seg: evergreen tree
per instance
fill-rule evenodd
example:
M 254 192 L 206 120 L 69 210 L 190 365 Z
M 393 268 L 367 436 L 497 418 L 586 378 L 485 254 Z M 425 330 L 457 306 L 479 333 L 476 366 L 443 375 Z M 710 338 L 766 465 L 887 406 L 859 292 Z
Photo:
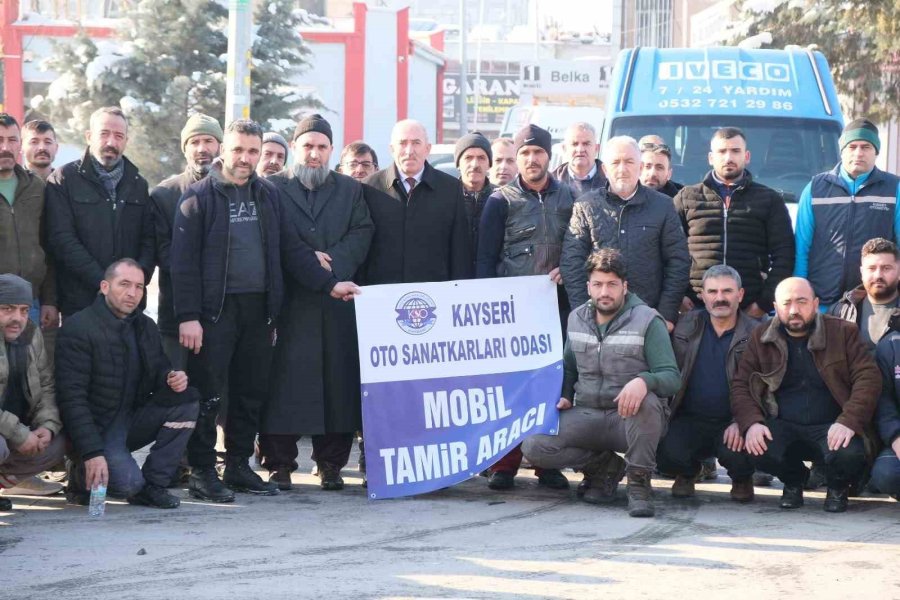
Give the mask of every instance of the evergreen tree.
M 94 43 L 82 32 L 69 44 L 58 46 L 46 65 L 59 74 L 48 95 L 35 107 L 56 123 L 63 123 L 59 138 L 70 143 L 83 143 L 90 113 L 97 108 L 108 105 L 119 105 L 129 117 L 129 140 L 126 153 L 152 185 L 184 167 L 183 154 L 180 145 L 180 131 L 190 114 L 201 112 L 224 121 L 227 56 L 227 10 L 222 3 L 211 0 L 141 0 L 127 10 L 116 41 Z M 281 0 L 258 1 L 259 26 L 253 49 L 255 54 L 251 88 L 251 116 L 271 128 L 278 119 L 294 119 L 303 106 L 318 106 L 317 101 L 297 93 L 292 83 L 303 68 L 309 54 L 296 28 L 303 23 L 303 13 L 290 10 L 292 2 Z M 279 130 L 288 130 L 287 121 L 282 121 Z
M 857 0 L 741 0 L 737 5 L 739 14 L 731 42 L 736 43 L 752 35 L 763 41 L 762 32 L 771 33 L 771 40 L 762 47 L 782 48 L 791 43 L 802 46 L 815 45 L 828 59 L 836 86 L 841 97 L 844 115 L 849 118 L 864 115 L 879 121 L 900 117 L 900 46 L 897 41 L 900 30 L 900 3 L 890 0 L 861 1 Z
M 296 82 L 305 69 L 310 57 L 310 52 L 298 31 L 299 27 L 309 25 L 315 17 L 310 17 L 307 12 L 297 8 L 295 0 L 262 0 L 257 3 L 255 18 L 258 29 L 252 48 L 253 60 L 251 76 L 252 97 L 250 115 L 262 124 L 264 129 L 277 131 L 288 136 L 304 111 L 322 108 L 321 102 L 311 94 L 303 94 L 298 91 Z

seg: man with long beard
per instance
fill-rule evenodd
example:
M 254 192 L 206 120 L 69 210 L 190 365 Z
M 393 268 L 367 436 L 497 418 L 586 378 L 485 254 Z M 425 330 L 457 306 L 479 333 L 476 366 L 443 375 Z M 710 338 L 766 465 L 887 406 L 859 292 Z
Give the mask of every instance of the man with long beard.
M 868 460 L 867 449 L 876 446 L 864 442 L 882 387 L 881 373 L 860 337 L 858 328 L 852 323 L 818 313 L 819 301 L 807 279 L 792 277 L 782 281 L 775 290 L 776 319 L 754 330 L 732 383 L 732 414 L 758 469 L 777 475 L 784 485 L 780 506 L 787 510 L 803 506 L 803 486 L 810 473 L 802 461 L 809 460 L 825 465 L 827 490 L 824 508 L 826 512 L 843 512 L 847 510 L 849 486 L 859 480 Z
M 286 279 L 286 303 L 280 323 L 272 373 L 271 395 L 261 423 L 259 440 L 261 463 L 269 472 L 269 480 L 283 490 L 292 489 L 291 474 L 297 467 L 298 441 L 302 435 L 310 435 L 322 490 L 339 490 L 344 486 L 340 471 L 347 463 L 356 431 L 361 429 L 361 400 L 356 325 L 353 305 L 344 301 L 352 298 L 352 294 L 336 297 L 334 291 L 312 290 L 293 278 L 288 271 Z M 331 125 L 317 113 L 298 122 L 292 143 L 293 168 L 268 178 L 276 187 L 282 200 L 282 218 L 290 224 L 281 239 L 286 246 L 299 239 L 315 250 L 321 266 L 347 285 L 365 260 L 374 231 L 360 183 L 351 177 L 330 171 L 329 162 L 333 149 Z

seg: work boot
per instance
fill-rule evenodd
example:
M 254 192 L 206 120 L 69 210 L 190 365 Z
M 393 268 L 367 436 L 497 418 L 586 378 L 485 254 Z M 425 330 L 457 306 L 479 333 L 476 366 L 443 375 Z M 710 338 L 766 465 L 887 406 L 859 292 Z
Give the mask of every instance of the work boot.
M 320 486 L 322 490 L 329 491 L 337 491 L 344 489 L 344 481 L 341 476 L 340 469 L 334 465 L 324 463 L 318 464 L 318 472 L 320 480 Z
M 185 486 L 189 483 L 191 472 L 191 468 L 185 464 L 179 464 L 176 468 L 175 473 L 169 483 L 168 488 L 180 488 Z
M 62 490 L 64 486 L 60 483 L 45 480 L 36 476 L 32 476 L 18 481 L 14 487 L 4 490 L 4 493 L 8 495 L 31 496 L 48 496 L 56 494 Z
M 513 489 L 515 479 L 514 474 L 504 471 L 493 471 L 488 478 L 488 487 L 493 490 L 500 491 L 504 491 Z
M 268 482 L 276 484 L 279 490 L 284 491 L 288 491 L 293 488 L 291 476 L 291 472 L 289 469 L 281 467 L 282 468 L 277 468 L 269 472 Z
M 0 511 L 8 511 L 12 510 L 12 503 L 10 499 L 0 496 Z
M 538 484 L 551 489 L 560 490 L 565 490 L 569 489 L 569 480 L 562 474 L 560 470 L 554 469 L 542 469 L 538 476 Z
M 716 459 L 715 457 L 711 457 L 702 461 L 700 470 L 696 476 L 695 482 L 697 482 L 716 480 L 718 477 Z
M 671 495 L 675 498 L 690 498 L 695 496 L 695 485 L 696 481 L 695 477 L 681 475 L 677 475 L 671 489 Z
M 234 491 L 247 493 L 264 496 L 271 496 L 278 494 L 278 487 L 276 483 L 272 482 L 265 482 L 249 465 L 249 460 L 245 458 L 228 458 L 226 461 L 225 472 L 223 479 L 224 483 Z
M 770 474 L 760 471 L 755 471 L 752 477 L 752 482 L 754 486 L 763 487 L 767 487 L 771 486 L 774 478 L 774 476 Z
M 789 485 L 785 484 L 783 490 L 782 497 L 780 501 L 780 507 L 786 509 L 794 509 L 802 507 L 804 503 L 803 494 L 803 485 Z
M 615 500 L 618 485 L 625 473 L 625 461 L 614 452 L 603 452 L 594 462 L 586 464 L 583 470 L 585 476 L 586 486 L 582 499 L 586 502 L 594 504 L 608 504 Z
M 824 511 L 832 513 L 839 513 L 846 512 L 848 505 L 848 487 L 838 488 L 828 487 L 824 504 Z
M 732 480 L 732 486 L 730 492 L 730 496 L 733 501 L 741 503 L 748 503 L 754 500 L 755 494 L 752 477 L 745 478 Z
M 825 465 L 821 464 L 813 463 L 805 484 L 803 486 L 804 490 L 813 491 L 825 485 L 826 481 Z
M 204 469 L 198 468 L 193 468 L 189 480 L 188 489 L 191 496 L 198 499 L 212 502 L 221 503 L 233 502 L 235 498 L 234 493 L 224 485 L 219 478 L 216 469 L 213 467 Z
M 177 508 L 180 504 L 180 499 L 168 492 L 166 488 L 152 484 L 146 483 L 142 489 L 136 494 L 126 499 L 129 504 L 153 507 L 163 509 L 172 509 Z
M 630 468 L 626 470 L 627 481 L 627 485 L 626 489 L 628 501 L 628 516 L 641 518 L 646 517 L 652 517 L 656 514 L 652 501 L 651 471 L 647 469 Z

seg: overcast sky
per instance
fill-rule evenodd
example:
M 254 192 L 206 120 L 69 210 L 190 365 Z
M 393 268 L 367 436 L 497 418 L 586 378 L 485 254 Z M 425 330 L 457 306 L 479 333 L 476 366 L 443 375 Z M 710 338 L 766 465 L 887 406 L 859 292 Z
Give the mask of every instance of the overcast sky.
M 539 0 L 539 9 L 542 21 L 545 15 L 553 15 L 560 23 L 562 29 L 585 30 L 596 28 L 601 32 L 611 32 L 612 0 Z

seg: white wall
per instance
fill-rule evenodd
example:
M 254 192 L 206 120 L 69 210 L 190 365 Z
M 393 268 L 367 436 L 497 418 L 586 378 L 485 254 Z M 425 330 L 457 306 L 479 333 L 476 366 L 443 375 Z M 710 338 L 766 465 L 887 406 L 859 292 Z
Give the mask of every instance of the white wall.
M 364 105 L 365 113 L 363 139 L 375 148 L 379 156 L 389 157 L 390 132 L 397 119 L 397 71 L 395 62 L 397 54 L 397 19 L 395 10 L 379 8 L 370 6 L 367 13 L 365 43 L 366 70 L 365 74 Z M 386 166 L 388 161 L 381 159 L 382 166 Z
M 345 67 L 345 44 L 321 43 L 306 40 L 312 54 L 309 61 L 311 68 L 295 80 L 299 90 L 306 92 L 314 91 L 327 108 L 321 113 L 331 125 L 333 134 L 333 142 L 336 152 L 332 157 L 332 162 L 336 162 L 341 148 L 350 140 L 344 140 L 344 123 L 345 89 L 344 83 Z
M 409 96 L 408 117 L 420 121 L 425 127 L 431 142 L 435 143 L 437 139 L 437 67 L 433 62 L 414 53 L 410 58 L 409 78 Z

